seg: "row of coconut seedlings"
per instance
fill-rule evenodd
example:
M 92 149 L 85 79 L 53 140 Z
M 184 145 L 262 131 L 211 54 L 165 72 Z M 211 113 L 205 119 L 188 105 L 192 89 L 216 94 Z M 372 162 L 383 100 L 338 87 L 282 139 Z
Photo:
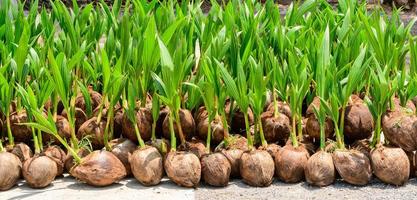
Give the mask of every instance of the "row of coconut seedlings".
M 3 53 L 1 82 L 3 118 L 6 123 L 7 149 L 20 155 L 20 163 L 11 153 L 1 153 L 11 162 L 0 162 L 10 166 L 1 169 L 17 169 L 4 183 L 4 190 L 14 185 L 19 176 L 21 163 L 24 177 L 29 185 L 36 188 L 48 185 L 67 168 L 71 175 L 82 181 L 95 186 L 105 186 L 118 181 L 131 172 L 143 185 L 154 185 L 159 183 L 164 173 L 177 184 L 188 187 L 197 187 L 201 176 L 209 185 L 226 186 L 230 177 L 240 177 L 251 186 L 269 186 L 275 173 L 284 182 L 299 182 L 305 177 L 312 184 L 322 186 L 330 184 L 335 180 L 336 172 L 348 183 L 363 185 L 369 182 L 372 173 L 385 182 L 401 186 L 408 178 L 410 164 L 402 149 L 380 146 L 381 122 L 387 141 L 410 152 L 415 150 L 412 141 L 397 136 L 399 132 L 412 139 L 412 132 L 397 128 L 409 126 L 414 116 L 403 111 L 408 99 L 414 97 L 412 73 L 405 70 L 402 45 L 408 38 L 409 28 L 400 29 L 390 23 L 389 32 L 375 15 L 367 16 L 361 7 L 340 8 L 344 14 L 340 22 L 330 10 L 311 6 L 312 18 L 290 18 L 306 12 L 304 8 L 312 2 L 297 6 L 286 17 L 286 26 L 277 21 L 272 21 L 268 28 L 257 29 L 269 13 L 276 14 L 276 9 L 271 4 L 254 15 L 255 6 L 233 2 L 240 7 L 247 7 L 250 12 L 241 9 L 239 20 L 243 27 L 240 33 L 233 23 L 211 28 L 214 38 L 209 42 L 202 41 L 189 44 L 185 39 L 193 26 L 180 26 L 186 19 L 180 17 L 159 37 L 156 18 L 151 14 L 143 31 L 146 36 L 137 41 L 131 39 L 137 36 L 135 18 L 126 13 L 121 20 L 116 39 L 107 38 L 105 46 L 85 57 L 86 52 L 93 49 L 85 42 L 75 49 L 69 48 L 60 53 L 51 47 L 62 48 L 60 39 L 43 43 L 38 41 L 33 48 L 28 48 L 33 40 L 27 24 L 23 28 L 16 52 Z M 352 43 L 357 33 L 353 31 L 331 31 L 334 27 L 355 26 L 358 20 L 368 22 L 360 34 L 372 39 L 367 42 Z M 332 15 L 334 20 L 324 21 L 318 30 L 320 34 L 311 37 L 305 35 L 309 28 L 294 32 L 293 25 L 298 23 L 311 28 L 316 19 L 331 19 Z M 224 12 L 230 14 L 236 5 L 230 4 L 226 11 L 217 8 L 205 21 L 190 21 L 202 28 Z M 355 146 L 365 147 L 363 152 L 344 147 L 344 139 L 350 144 L 370 137 L 375 126 L 375 133 L 371 145 L 359 143 Z M 392 39 L 392 34 L 400 34 L 403 40 L 383 43 L 388 46 L 380 46 L 372 28 Z M 77 44 L 81 37 L 60 35 L 64 42 Z M 303 106 L 312 96 L 317 96 L 303 118 Z M 35 156 L 30 155 L 30 148 L 22 144 L 14 145 L 14 140 L 34 145 Z M 314 148 L 308 148 L 316 141 L 320 141 L 320 150 L 310 158 Z M 58 146 L 51 146 L 43 150 L 43 144 L 54 142 L 67 150 L 68 155 Z M 381 55 L 385 48 L 396 49 L 392 56 Z M 336 144 L 325 146 L 326 140 L 332 137 L 335 132 Z M 405 51 L 415 53 L 412 38 Z M 158 132 L 170 140 L 170 144 L 158 139 Z M 195 130 L 205 143 L 192 139 Z M 396 166 L 385 163 L 386 158 L 395 159 Z M 86 150 L 85 140 L 89 141 L 94 152 Z M 287 49 L 274 48 L 278 44 L 289 44 Z M 247 136 L 229 135 L 230 130 Z M 220 145 L 215 149 L 211 148 L 211 141 Z M 344 57 L 339 54 L 348 52 L 354 56 Z M 63 10 L 63 5 L 58 3 L 55 10 Z M 168 15 L 174 9 L 161 9 Z M 120 42 L 124 48 L 111 48 Z M 394 93 L 400 99 L 400 103 L 395 103 Z M 387 105 L 391 105 L 388 114 L 384 115 Z M 365 102 L 353 93 L 366 97 Z M 321 49 L 316 53 L 311 53 L 311 49 Z M 177 137 L 181 143 L 177 151 Z M 353 44 L 348 49 L 343 43 Z M 270 31 L 265 38 L 263 31 Z M 397 126 L 403 120 L 404 126 Z M 243 40 L 252 36 L 253 40 Z

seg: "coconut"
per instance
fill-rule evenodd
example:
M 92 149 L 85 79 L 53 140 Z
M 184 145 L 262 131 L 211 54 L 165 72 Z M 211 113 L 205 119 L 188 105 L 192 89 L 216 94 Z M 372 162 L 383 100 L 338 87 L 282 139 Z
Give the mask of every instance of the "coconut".
M 396 148 L 383 146 L 379 146 L 371 151 L 371 162 L 373 171 L 376 176 L 382 181 L 386 183 L 399 186 L 407 182 L 409 177 L 410 171 L 410 163 L 406 153 L 400 148 Z
M 359 140 L 352 144 L 351 147 L 351 148 L 359 151 L 363 153 L 369 158 L 371 157 L 370 153 L 371 151 L 370 143 L 368 139 L 362 139 L 364 140 Z
M 201 163 L 202 177 L 205 182 L 206 183 L 212 186 L 227 186 L 228 184 L 231 171 L 231 165 L 229 161 L 226 157 L 226 156 L 219 152 L 215 153 L 213 153 L 204 155 L 201 159 Z
M 195 154 L 187 152 L 181 151 L 172 151 L 168 153 L 164 164 L 167 175 L 173 182 L 181 186 L 188 187 L 197 187 L 200 181 L 201 173 L 201 166 L 200 162 L 198 158 Z
M 242 134 L 244 134 L 246 131 L 246 124 L 244 118 L 244 114 L 238 109 L 234 110 L 233 114 L 234 115 L 230 116 L 232 113 L 231 114 L 230 104 L 228 101 L 226 104 L 225 111 L 228 118 L 232 117 L 231 120 L 231 130 L 232 130 L 237 133 Z M 248 116 L 248 119 L 249 125 L 253 125 L 254 123 L 254 116 L 252 111 L 249 107 L 247 112 Z
M 119 181 L 123 179 L 126 175 L 126 170 L 122 162 L 113 154 L 107 151 L 102 150 L 98 151 L 91 152 L 87 157 L 82 158 L 81 163 L 73 167 L 70 174 L 79 180 L 93 186 L 107 186 Z
M 261 150 L 253 150 L 251 151 L 247 151 L 243 153 L 241 157 L 240 168 L 240 172 L 244 182 L 252 186 L 259 187 L 263 187 L 268 186 L 272 183 L 274 174 L 274 161 L 271 156 L 267 151 Z
M 9 152 L 15 155 L 19 158 L 22 163 L 32 157 L 33 155 L 32 151 L 29 146 L 23 143 L 17 143 L 19 144 L 15 144 L 13 148 Z
M 160 183 L 163 176 L 163 161 L 162 157 L 157 148 L 149 146 L 138 149 L 133 152 L 129 158 L 129 164 L 130 162 L 132 172 L 135 178 L 142 184 L 146 186 L 151 186 L 156 185 Z
M 79 132 L 78 131 L 82 124 L 83 124 L 88 120 L 88 116 L 87 115 L 83 110 L 79 108 L 75 108 L 75 132 Z M 61 114 L 61 116 L 67 119 L 69 119 L 68 118 L 66 110 L 63 110 Z
M 95 91 L 94 92 L 90 86 L 88 91 L 91 99 L 91 104 L 92 110 L 93 110 L 101 104 L 102 100 L 102 95 L 99 93 Z M 75 100 L 75 107 L 79 108 L 84 111 L 86 111 L 86 106 L 87 108 L 83 94 L 79 93 L 81 94 L 78 94 Z
M 370 137 L 374 128 L 374 124 L 373 117 L 370 111 L 367 106 L 360 97 L 356 95 L 352 95 L 349 102 L 348 106 L 346 108 L 345 113 L 344 128 L 344 132 L 345 142 L 350 143 L 354 142 L 357 140 L 365 139 Z
M 51 183 L 55 178 L 57 174 L 58 170 L 58 168 L 56 162 L 50 158 L 51 157 L 45 156 L 35 155 L 35 156 L 27 160 L 23 163 L 22 173 L 24 178 L 29 186 L 33 188 L 42 188 L 46 187 L 51 184 Z
M 333 183 L 335 179 L 335 168 L 333 162 L 332 156 L 330 153 L 323 151 L 318 151 L 309 158 L 304 170 L 306 179 L 309 184 L 321 187 L 329 185 Z
M 228 142 L 228 146 L 226 147 L 224 142 L 220 143 L 216 148 L 215 151 L 218 152 L 222 152 L 226 157 L 229 161 L 231 165 L 231 177 L 236 178 L 240 177 L 240 160 L 243 153 L 243 152 L 248 150 L 247 141 L 248 140 L 240 135 L 232 135 L 234 136 L 229 136 Z
M 332 155 L 334 164 L 336 169 L 338 173 L 343 179 L 345 181 L 351 184 L 356 185 L 365 185 L 371 180 L 372 174 L 371 166 L 369 158 L 363 153 L 359 151 L 355 150 L 335 150 Z
M 185 144 L 180 146 L 179 149 L 179 150 L 186 151 L 193 153 L 200 159 L 201 157 L 207 153 L 205 145 L 203 141 L 193 138 L 192 139 L 190 142 L 186 142 Z
M 208 123 L 208 113 L 205 108 L 206 107 L 200 107 L 196 113 L 195 120 L 195 121 L 197 125 L 197 131 L 198 135 L 202 140 L 206 140 L 207 136 L 208 128 L 209 121 Z M 223 125 L 219 117 L 217 117 L 210 123 L 212 132 L 211 142 L 214 144 L 219 144 L 222 140 L 223 142 L 224 134 L 224 130 Z
M 297 147 L 293 147 L 291 143 L 289 143 L 282 148 L 278 152 L 275 157 L 275 167 L 277 176 L 283 181 L 289 183 L 295 183 L 300 181 L 304 179 L 304 168 L 306 165 L 309 158 L 309 154 L 305 147 L 301 145 Z
M 68 152 L 64 162 L 65 170 L 70 173 L 72 168 L 75 164 L 74 158 L 73 158 L 72 154 Z M 83 148 L 80 148 L 77 154 L 80 158 L 84 158 L 85 157 L 90 153 L 87 149 Z
M 77 136 L 80 139 L 84 137 L 90 137 L 87 139 L 89 139 L 94 150 L 95 149 L 100 149 L 104 147 L 104 133 L 106 125 L 106 122 L 103 118 L 97 125 L 97 117 L 92 117 L 92 118 L 88 120 L 82 125 L 81 126 L 78 131 Z
M 134 152 L 136 148 L 136 144 L 131 141 L 131 140 L 123 138 L 118 138 L 120 139 L 115 139 L 111 141 L 110 142 L 111 150 L 112 148 L 111 153 L 112 153 L 121 161 L 124 166 L 126 170 L 127 175 L 129 175 L 133 172 L 131 172 L 131 168 L 129 160 L 129 154 L 133 153 Z
M 268 144 L 268 146 L 263 150 L 265 150 L 270 154 L 273 159 L 275 159 L 275 157 L 281 148 L 279 145 L 275 144 Z
M 417 150 L 417 140 L 414 138 L 417 138 L 417 116 L 398 111 L 389 112 L 383 116 L 382 123 L 382 129 L 385 137 L 390 143 L 403 149 L 410 152 L 416 150 Z
M 309 136 L 315 140 L 319 140 L 320 138 L 320 124 L 318 120 L 315 115 L 310 115 L 307 120 L 306 125 L 306 131 Z M 324 126 L 325 127 L 324 131 L 325 135 L 325 138 L 331 138 L 333 135 L 334 130 L 334 126 L 332 120 L 328 118 L 326 118 Z
M 138 126 L 141 137 L 144 141 L 146 141 L 150 139 L 152 135 L 152 125 L 153 121 L 152 116 L 151 109 L 147 108 L 140 108 L 136 113 L 136 122 Z M 133 124 L 129 118 L 128 117 L 126 112 L 123 117 L 122 124 L 122 135 L 127 138 L 134 142 L 138 142 L 137 138 L 134 125 Z
M 276 117 L 274 117 L 274 112 L 272 111 L 267 111 L 263 113 L 262 113 L 261 117 L 265 138 L 266 139 L 268 143 L 273 143 L 278 142 L 281 144 L 285 144 L 285 142 L 288 138 L 291 130 L 290 119 L 285 114 L 281 114 L 281 113 Z
M 65 161 L 66 157 L 66 153 L 63 151 L 61 147 L 54 145 L 53 146 L 49 146 L 48 148 L 44 150 L 43 155 L 47 156 L 56 162 L 57 168 L 57 176 L 61 176 L 63 174 Z
M 21 174 L 22 164 L 18 157 L 15 155 L 11 153 L 5 152 L 0 152 L 0 191 L 4 191 L 9 189 L 15 185 L 20 177 Z
M 180 123 L 182 128 L 185 139 L 187 140 L 191 139 L 195 131 L 195 122 L 192 115 L 190 111 L 185 109 L 180 109 L 179 114 L 180 119 Z M 169 119 L 169 113 L 164 120 L 163 123 L 163 136 L 168 139 L 170 138 Z M 178 129 L 174 118 L 174 131 L 177 139 L 178 137 L 179 139 Z
M 27 114 L 25 110 L 22 110 L 18 112 L 13 112 L 10 116 L 10 127 L 13 133 L 13 136 L 16 142 L 28 143 L 31 141 L 32 137 L 32 132 L 31 128 L 27 126 L 21 125 L 21 123 L 27 123 L 28 121 Z
M 59 136 L 64 139 L 69 139 L 71 136 L 71 128 L 69 123 L 67 119 L 64 117 L 60 115 L 57 115 L 56 122 L 55 122 Z M 54 140 L 54 144 L 59 144 L 59 142 L 55 137 L 50 134 L 42 134 L 42 139 L 44 143 L 50 143 Z

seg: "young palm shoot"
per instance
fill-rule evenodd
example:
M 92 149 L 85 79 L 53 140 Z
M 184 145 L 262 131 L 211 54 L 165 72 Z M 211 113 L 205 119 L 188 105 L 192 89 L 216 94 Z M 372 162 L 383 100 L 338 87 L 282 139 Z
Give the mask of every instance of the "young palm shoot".
M 319 151 L 312 155 L 309 159 L 304 170 L 305 174 L 306 181 L 312 185 L 321 187 L 329 185 L 334 182 L 335 178 L 335 170 L 331 153 L 325 151 L 325 146 L 326 136 L 325 132 L 327 116 L 324 108 L 320 106 L 313 105 L 315 117 L 318 121 L 320 128 L 320 146 Z M 326 98 L 328 98 L 328 93 L 327 88 L 329 88 L 331 81 L 326 77 L 326 73 L 331 63 L 330 58 L 329 28 L 326 28 L 326 30 L 322 37 L 320 46 L 322 51 L 319 53 L 318 64 L 316 71 L 319 75 L 316 80 L 316 93 L 317 97 L 326 101 Z
M 408 180 L 410 172 L 410 162 L 406 154 L 402 148 L 383 146 L 381 143 L 381 131 L 382 115 L 386 112 L 390 100 L 395 90 L 390 89 L 390 84 L 386 78 L 383 70 L 377 65 L 376 72 L 372 72 L 371 76 L 372 80 L 370 89 L 370 93 L 372 100 L 367 97 L 366 101 L 375 120 L 375 130 L 371 145 L 372 149 L 370 155 L 373 173 L 382 181 L 389 184 L 397 185 L 397 186 L 405 184 Z
M 180 114 L 181 100 L 181 95 L 180 90 L 187 68 L 186 63 L 174 65 L 172 57 L 167 48 L 162 40 L 158 38 L 158 44 L 160 49 L 161 61 L 161 73 L 159 77 L 156 73 L 152 75 L 157 85 L 159 97 L 163 103 L 169 107 L 169 113 L 164 120 L 164 124 L 168 121 L 171 144 L 170 153 L 168 153 L 164 164 L 166 173 L 171 180 L 180 186 L 189 187 L 196 187 L 200 181 L 201 173 L 201 165 L 198 157 L 192 153 L 184 151 L 177 151 L 176 140 L 176 131 L 183 146 L 186 142 L 182 127 L 183 123 L 188 123 L 188 118 L 190 117 L 194 125 L 194 121 L 189 111 L 182 110 Z M 163 125 L 164 133 L 167 126 Z M 175 131 L 174 127 L 174 121 L 177 128 Z
M 311 77 L 308 76 L 307 71 L 307 60 L 305 56 L 300 59 L 298 65 L 294 56 L 291 52 L 289 55 L 289 70 L 291 82 L 289 91 L 290 95 L 290 104 L 292 115 L 292 129 L 290 135 L 290 141 L 284 147 L 280 149 L 275 157 L 275 167 L 279 178 L 285 182 L 293 183 L 301 181 L 304 177 L 304 167 L 306 164 L 309 157 L 309 154 L 304 145 L 299 145 L 300 141 L 303 141 L 302 128 L 302 117 L 301 113 L 302 105 L 304 99 L 310 86 Z M 298 137 L 296 136 L 298 131 Z

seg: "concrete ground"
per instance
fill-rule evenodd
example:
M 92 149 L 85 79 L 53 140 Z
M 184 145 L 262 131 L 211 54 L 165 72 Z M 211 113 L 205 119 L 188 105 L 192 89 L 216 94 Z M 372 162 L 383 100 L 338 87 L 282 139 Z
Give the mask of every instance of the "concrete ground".
M 9 199 L 14 200 L 22 199 L 27 200 L 34 200 L 63 199 L 67 200 L 78 199 L 98 200 L 111 199 L 132 199 L 173 200 L 177 199 L 184 200 L 192 199 L 201 200 L 219 199 L 223 200 L 232 199 L 321 199 L 376 199 L 380 200 L 387 199 L 391 200 L 396 199 L 416 199 L 417 195 L 417 179 L 412 179 L 405 185 L 401 187 L 397 187 L 384 184 L 375 179 L 368 185 L 364 187 L 357 187 L 338 181 L 333 185 L 323 188 L 310 187 L 306 182 L 294 184 L 285 184 L 276 180 L 271 186 L 264 188 L 251 187 L 245 184 L 240 180 L 233 180 L 227 187 L 221 188 L 211 187 L 203 184 L 196 189 L 181 188 L 165 178 L 160 185 L 151 187 L 145 187 L 140 184 L 133 178 L 128 178 L 117 184 L 110 186 L 101 188 L 93 187 L 78 182 L 71 177 L 65 176 L 54 181 L 52 185 L 44 189 L 31 189 L 23 181 L 17 186 L 8 191 L 0 192 L 0 199 L 3 200 Z

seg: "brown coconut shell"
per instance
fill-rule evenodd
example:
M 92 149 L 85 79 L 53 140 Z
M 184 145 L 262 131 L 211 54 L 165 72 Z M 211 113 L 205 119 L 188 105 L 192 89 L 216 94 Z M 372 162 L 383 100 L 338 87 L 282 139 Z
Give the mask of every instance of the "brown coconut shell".
M 355 150 L 335 150 L 332 155 L 334 164 L 336 169 L 338 173 L 343 179 L 345 181 L 351 184 L 356 185 L 366 185 L 371 179 L 372 175 L 371 164 L 369 158 L 363 153 L 359 151 Z
M 240 167 L 240 171 L 243 181 L 249 185 L 257 187 L 264 187 L 268 186 L 272 183 L 274 174 L 274 161 L 271 156 L 267 151 L 261 150 L 253 150 L 251 151 L 247 151 L 242 154 L 241 158 Z
M 335 179 L 336 173 L 336 171 L 333 162 L 332 156 L 330 153 L 323 151 L 318 151 L 309 158 L 304 170 L 306 180 L 309 184 L 321 187 L 327 186 L 333 183 Z
M 172 151 L 167 154 L 164 165 L 167 176 L 175 183 L 178 185 L 186 187 L 197 187 L 200 181 L 201 173 L 201 166 L 200 161 L 196 155 L 192 153 L 188 152 L 180 151 Z
M 35 155 L 35 156 L 27 160 L 23 163 L 22 173 L 24 178 L 29 186 L 33 188 L 44 188 L 51 184 L 57 175 L 58 169 L 56 162 L 50 158 L 51 157 L 45 156 Z
M 241 109 L 235 109 L 232 116 L 229 115 L 231 115 L 230 103 L 228 101 L 226 104 L 225 110 L 228 120 L 231 117 L 231 122 L 230 127 L 231 125 L 231 130 L 235 132 L 236 133 L 244 135 L 246 131 L 246 126 L 244 118 L 244 114 L 239 110 Z M 254 116 L 252 111 L 249 107 L 248 109 L 248 118 L 249 126 L 250 126 L 254 124 Z
M 207 137 L 209 123 L 208 120 L 208 113 L 205 108 L 206 107 L 200 107 L 197 111 L 195 115 L 195 120 L 197 127 L 197 133 L 199 138 L 205 141 Z M 219 144 L 222 140 L 223 142 L 224 134 L 224 129 L 220 117 L 217 117 L 210 123 L 211 127 L 212 134 L 211 141 L 214 144 Z
M 23 143 L 17 143 L 19 144 L 15 144 L 15 146 L 10 150 L 10 154 L 11 153 L 15 155 L 19 158 L 22 163 L 32 157 L 33 155 L 32 151 L 29 146 Z
M 92 117 L 92 118 L 86 121 L 79 129 L 77 134 L 77 138 L 80 139 L 86 137 L 90 140 L 93 149 L 100 149 L 104 147 L 104 133 L 106 125 L 106 121 L 102 118 L 100 122 L 98 124 L 97 121 L 97 117 Z
M 351 149 L 354 149 L 359 151 L 363 153 L 369 158 L 371 157 L 370 153 L 371 153 L 370 141 L 367 139 L 362 139 L 364 140 L 359 140 L 354 143 L 351 145 Z
M 401 148 L 387 147 L 381 145 L 371 151 L 371 161 L 372 169 L 375 175 L 382 181 L 386 183 L 398 186 L 405 184 L 408 181 L 410 172 L 410 163 L 406 153 Z
M 102 150 L 100 151 L 95 151 L 91 153 L 87 156 L 82 159 L 80 164 L 73 167 L 70 174 L 79 180 L 93 186 L 107 186 L 117 182 L 123 179 L 126 175 L 126 170 L 124 166 L 120 160 L 113 154 L 107 151 Z
M 18 157 L 15 155 L 11 153 L 5 152 L 0 152 L 0 191 L 5 191 L 11 188 L 16 184 L 19 179 L 21 174 L 22 164 Z
M 185 139 L 187 140 L 191 139 L 194 134 L 195 130 L 195 122 L 192 115 L 190 111 L 185 109 L 180 109 L 179 114 L 180 119 L 180 123 L 182 128 Z M 164 119 L 162 128 L 163 130 L 163 134 L 164 138 L 169 139 L 170 139 L 169 119 L 169 113 Z M 174 131 L 177 139 L 180 139 L 177 126 L 175 120 L 174 121 Z
M 186 151 L 190 152 L 194 154 L 200 159 L 203 155 L 207 154 L 205 144 L 202 140 L 197 139 L 193 138 L 190 142 L 186 142 L 184 145 L 180 145 L 178 149 L 182 151 Z
M 305 147 L 301 145 L 295 148 L 291 144 L 287 144 L 282 148 L 278 152 L 275 157 L 275 168 L 277 176 L 283 181 L 287 183 L 295 183 L 300 181 L 304 179 L 304 168 L 306 165 L 309 158 L 309 154 Z
M 67 172 L 71 173 L 71 170 L 75 164 L 74 158 L 73 158 L 72 154 L 68 152 L 65 159 L 64 163 L 65 169 Z M 80 158 L 83 158 L 90 154 L 89 150 L 88 150 L 84 148 L 80 148 L 77 154 Z
M 218 152 L 222 152 L 226 157 L 229 161 L 231 165 L 231 176 L 232 178 L 236 178 L 240 177 L 240 162 L 241 156 L 244 152 L 248 150 L 247 141 L 248 140 L 240 135 L 230 135 L 228 139 L 229 145 L 226 147 L 224 142 L 220 143 L 216 148 L 215 151 Z
M 126 170 L 127 175 L 129 175 L 133 172 L 131 172 L 131 168 L 129 160 L 129 154 L 133 153 L 136 149 L 137 148 L 136 144 L 129 140 L 130 139 L 122 138 L 118 138 L 120 139 L 115 139 L 109 142 L 112 149 L 111 152 L 112 153 L 121 161 L 124 166 Z
M 68 120 L 64 117 L 60 115 L 57 115 L 56 122 L 55 122 L 59 136 L 64 139 L 69 139 L 71 136 L 71 128 Z M 54 140 L 54 144 L 60 144 L 60 142 L 54 136 L 50 134 L 45 133 L 43 134 L 42 135 L 42 139 L 44 143 L 50 143 Z
M 382 128 L 385 138 L 393 145 L 400 147 L 406 151 L 412 151 L 417 150 L 417 116 L 398 111 L 389 112 L 383 116 L 382 123 Z
M 62 175 L 64 171 L 66 155 L 65 151 L 60 147 L 55 145 L 51 146 L 50 146 L 44 150 L 43 155 L 47 156 L 56 162 L 57 168 L 57 175 L 55 176 L 60 176 Z
M 129 160 L 134 177 L 142 184 L 146 186 L 151 186 L 156 185 L 160 183 L 164 173 L 163 163 L 163 159 L 157 148 L 149 146 L 138 149 L 133 152 L 129 158 Z
M 141 108 L 137 111 L 136 116 L 136 122 L 138 126 L 140 134 L 143 140 L 146 141 L 150 139 L 152 135 L 152 125 L 153 121 L 152 116 L 151 109 L 147 108 Z M 134 142 L 138 142 L 136 135 L 135 129 L 133 124 L 129 118 L 128 117 L 126 112 L 123 117 L 122 124 L 122 135 L 130 140 Z
M 367 106 L 364 102 L 360 97 L 356 95 L 352 95 L 351 100 L 346 108 L 345 112 L 344 131 L 345 143 L 351 143 L 357 140 L 366 139 L 371 137 L 374 128 L 374 124 L 373 117 L 370 111 Z
M 272 111 L 267 111 L 263 113 L 262 113 L 261 117 L 262 123 L 265 139 L 266 139 L 268 143 L 273 143 L 277 142 L 281 144 L 285 144 L 285 142 L 288 138 L 291 131 L 291 126 L 290 119 L 287 115 L 283 114 L 280 113 L 277 117 L 274 117 L 274 112 Z
M 201 157 L 201 163 L 202 177 L 205 182 L 206 183 L 212 186 L 216 186 L 221 187 L 227 186 L 229 181 L 231 170 L 231 165 L 229 161 L 224 154 L 223 154 L 219 152 L 215 153 L 207 154 Z
M 88 117 L 86 113 L 80 108 L 75 108 L 75 130 L 77 133 L 82 124 L 84 124 L 88 119 Z M 67 119 L 68 119 L 67 113 L 66 110 L 63 110 L 61 114 L 61 116 Z
M 91 89 L 93 88 L 89 88 L 89 92 L 91 100 L 91 104 L 92 110 L 93 110 L 101 104 L 102 100 L 102 95 L 99 93 L 93 90 Z M 86 111 L 86 105 L 84 97 L 82 94 L 83 93 L 81 93 L 77 95 L 75 102 L 75 107 L 82 109 L 84 111 Z
M 18 112 L 13 112 L 10 116 L 10 126 L 15 142 L 29 143 L 31 141 L 32 137 L 32 132 L 31 128 L 27 126 L 21 125 L 21 123 L 27 123 L 28 119 L 27 114 L 25 110 L 22 110 Z
M 308 135 L 315 140 L 319 140 L 320 138 L 320 124 L 318 120 L 315 115 L 310 115 L 310 117 L 308 117 L 306 124 L 306 130 Z M 333 138 L 334 129 L 334 125 L 332 120 L 326 117 L 324 129 L 325 137 L 326 138 Z
M 275 157 L 281 148 L 279 145 L 275 144 L 268 144 L 268 146 L 263 150 L 265 150 L 270 154 L 273 159 L 275 159 Z M 260 149 L 262 149 L 261 147 Z

